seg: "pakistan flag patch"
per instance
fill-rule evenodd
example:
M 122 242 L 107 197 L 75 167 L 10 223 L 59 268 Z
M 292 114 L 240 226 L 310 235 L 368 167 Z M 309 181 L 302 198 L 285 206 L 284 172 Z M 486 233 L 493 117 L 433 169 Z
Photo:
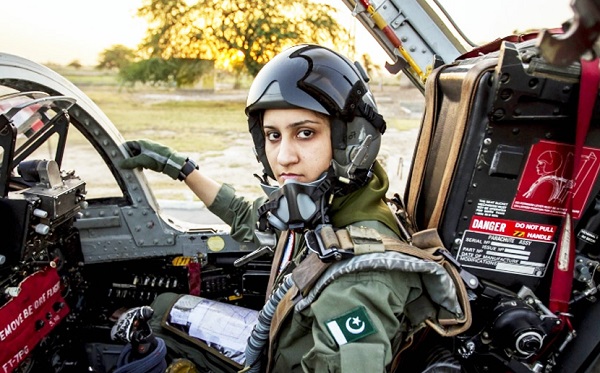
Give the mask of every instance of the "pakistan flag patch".
M 371 321 L 368 316 L 364 306 L 360 306 L 338 317 L 327 322 L 326 325 L 329 331 L 339 346 L 356 341 L 376 332 Z

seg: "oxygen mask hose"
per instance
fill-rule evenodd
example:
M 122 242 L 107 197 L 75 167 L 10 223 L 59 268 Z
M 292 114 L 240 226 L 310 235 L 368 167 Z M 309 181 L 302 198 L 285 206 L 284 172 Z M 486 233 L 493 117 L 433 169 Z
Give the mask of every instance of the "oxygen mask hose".
M 268 341 L 271 323 L 277 307 L 281 300 L 293 285 L 291 274 L 285 276 L 282 283 L 272 295 L 259 313 L 258 317 L 258 321 L 253 330 L 249 338 L 245 353 L 246 361 L 246 366 L 241 372 L 256 373 L 261 371 L 261 355 Z

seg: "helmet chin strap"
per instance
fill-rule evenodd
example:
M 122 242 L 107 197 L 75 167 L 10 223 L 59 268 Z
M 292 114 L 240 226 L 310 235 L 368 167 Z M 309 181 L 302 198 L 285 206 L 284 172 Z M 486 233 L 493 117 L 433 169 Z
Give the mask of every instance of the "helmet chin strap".
M 310 183 L 300 183 L 293 180 L 288 180 L 281 186 L 274 187 L 263 183 L 261 186 L 270 199 L 258 209 L 259 218 L 258 225 L 259 230 L 265 231 L 270 227 L 280 230 L 300 230 L 312 228 L 318 224 L 328 222 L 327 210 L 329 205 L 332 186 L 332 169 L 322 174 L 320 178 Z

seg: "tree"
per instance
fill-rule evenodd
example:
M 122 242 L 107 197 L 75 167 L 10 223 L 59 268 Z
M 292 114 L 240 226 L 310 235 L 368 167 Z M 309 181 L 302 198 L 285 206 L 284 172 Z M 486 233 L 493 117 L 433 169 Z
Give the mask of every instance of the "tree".
M 123 45 L 118 44 L 106 49 L 100 53 L 100 61 L 96 68 L 101 69 L 121 69 L 133 62 L 135 58 L 135 51 Z
M 72 60 L 68 65 L 68 66 L 76 69 L 80 69 L 82 66 L 81 62 L 79 60 L 75 59 L 76 60 Z
M 151 57 L 151 58 L 131 63 L 123 67 L 119 71 L 119 77 L 122 82 L 133 85 L 138 82 L 145 84 L 160 85 L 174 85 L 179 88 L 186 86 L 191 86 L 198 82 L 201 77 L 209 71 L 213 69 L 213 61 L 209 61 L 197 59 L 173 58 L 167 60 L 157 57 Z
M 292 2 L 276 0 L 200 0 L 189 5 L 183 0 L 147 0 L 137 13 L 149 20 L 149 28 L 142 46 L 143 53 L 150 57 L 160 57 L 166 59 L 173 57 L 214 59 L 219 67 L 233 71 L 235 66 L 240 66 L 251 75 L 256 75 L 262 66 L 281 50 L 297 43 L 318 43 L 333 46 L 333 41 L 343 42 L 344 29 L 335 19 L 337 9 L 328 4 L 311 0 L 297 0 Z M 240 59 L 241 63 L 226 64 L 233 57 Z

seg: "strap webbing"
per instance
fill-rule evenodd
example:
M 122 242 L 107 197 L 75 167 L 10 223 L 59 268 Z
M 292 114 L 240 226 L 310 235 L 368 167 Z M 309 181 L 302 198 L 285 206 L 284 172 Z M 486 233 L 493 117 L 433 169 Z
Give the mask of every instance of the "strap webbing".
M 564 220 L 560 234 L 554 264 L 554 268 L 550 292 L 549 307 L 551 311 L 558 313 L 567 313 L 572 287 L 573 273 L 575 258 L 575 241 L 573 235 L 573 219 L 572 212 L 573 194 L 569 193 L 566 203 L 566 210 Z M 579 168 L 586 136 L 588 132 L 592 114 L 598 91 L 598 86 L 600 82 L 599 58 L 590 61 L 581 60 L 581 71 L 580 86 L 576 132 L 575 151 L 572 178 L 576 175 Z
M 275 280 L 278 276 L 279 263 L 281 262 L 282 257 L 285 246 L 289 238 L 289 234 L 294 234 L 288 230 L 282 232 L 280 236 L 276 246 L 272 263 L 271 270 L 268 282 L 267 287 L 265 302 L 268 301 L 274 289 L 273 288 Z

